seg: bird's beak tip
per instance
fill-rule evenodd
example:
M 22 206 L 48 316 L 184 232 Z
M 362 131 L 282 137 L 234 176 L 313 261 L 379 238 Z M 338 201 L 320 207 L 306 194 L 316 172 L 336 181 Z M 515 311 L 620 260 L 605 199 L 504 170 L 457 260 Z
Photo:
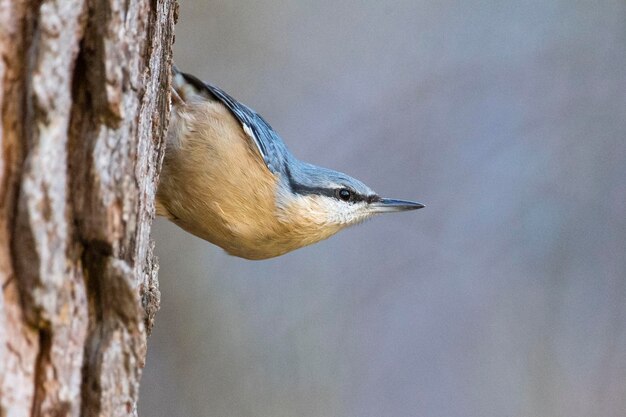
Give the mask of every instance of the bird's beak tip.
M 374 211 L 378 213 L 389 212 L 395 212 L 415 210 L 420 209 L 425 207 L 425 205 L 421 203 L 401 200 L 383 198 L 375 204 L 374 206 Z

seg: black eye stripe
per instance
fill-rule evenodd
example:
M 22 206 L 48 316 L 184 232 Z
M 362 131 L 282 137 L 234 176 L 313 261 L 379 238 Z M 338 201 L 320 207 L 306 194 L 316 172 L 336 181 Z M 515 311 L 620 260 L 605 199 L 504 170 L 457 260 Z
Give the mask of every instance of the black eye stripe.
M 373 195 L 371 195 L 364 198 L 367 202 L 369 204 L 376 202 L 380 202 L 382 199 L 382 198 L 375 194 Z
M 366 201 L 364 202 L 370 203 L 381 200 L 377 195 L 373 195 L 365 196 L 358 193 L 352 190 L 346 188 L 336 189 L 334 197 L 340 200 L 353 203 L 357 202 L 361 202 Z M 346 195 L 344 192 L 350 193 Z M 342 193 L 345 195 L 342 198 Z
M 295 181 L 290 171 L 288 166 L 285 166 L 285 172 L 288 182 L 289 187 L 293 193 L 301 195 L 321 195 L 335 198 L 341 201 L 345 201 L 338 196 L 339 191 L 344 190 L 344 189 L 352 193 L 351 198 L 347 201 L 354 202 L 360 202 L 365 201 L 369 203 L 380 201 L 380 197 L 374 194 L 366 196 L 359 194 L 352 190 L 344 187 L 338 189 L 306 186 Z

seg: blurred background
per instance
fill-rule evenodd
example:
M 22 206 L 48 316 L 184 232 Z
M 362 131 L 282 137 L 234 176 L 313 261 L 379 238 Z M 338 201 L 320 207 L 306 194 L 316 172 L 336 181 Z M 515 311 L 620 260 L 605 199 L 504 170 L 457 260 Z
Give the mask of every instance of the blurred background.
M 626 2 L 622 0 L 562 0 L 494 1 L 408 0 L 388 1 L 322 0 L 203 1 L 181 0 L 174 55 L 179 67 L 219 86 L 266 117 L 298 158 L 354 175 L 385 196 L 414 199 L 428 205 L 421 211 L 380 217 L 316 245 L 264 262 L 238 259 L 160 219 L 153 229 L 161 266 L 162 305 L 150 343 L 139 412 L 142 416 L 289 417 L 553 417 L 626 417 Z

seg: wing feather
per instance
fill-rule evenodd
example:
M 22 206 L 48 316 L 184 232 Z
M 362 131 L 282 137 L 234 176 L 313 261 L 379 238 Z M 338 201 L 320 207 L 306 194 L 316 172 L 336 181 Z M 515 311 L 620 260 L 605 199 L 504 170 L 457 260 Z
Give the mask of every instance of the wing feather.
M 241 124 L 243 130 L 252 141 L 263 159 L 266 165 L 271 172 L 278 173 L 283 171 L 285 161 L 289 155 L 289 151 L 280 137 L 263 117 L 247 106 L 239 102 L 231 96 L 219 88 L 203 82 L 194 76 L 189 74 L 183 73 L 174 68 L 175 75 L 182 75 L 186 83 L 190 84 L 200 93 L 205 92 L 225 105 L 234 116 Z

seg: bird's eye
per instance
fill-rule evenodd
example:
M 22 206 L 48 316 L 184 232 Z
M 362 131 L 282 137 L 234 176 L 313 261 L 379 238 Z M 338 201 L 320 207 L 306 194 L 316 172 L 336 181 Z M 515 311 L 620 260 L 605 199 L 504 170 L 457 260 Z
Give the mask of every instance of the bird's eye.
M 346 202 L 351 200 L 353 196 L 353 192 L 350 191 L 350 190 L 343 188 L 345 189 L 340 189 L 337 191 L 337 195 L 339 199 Z

